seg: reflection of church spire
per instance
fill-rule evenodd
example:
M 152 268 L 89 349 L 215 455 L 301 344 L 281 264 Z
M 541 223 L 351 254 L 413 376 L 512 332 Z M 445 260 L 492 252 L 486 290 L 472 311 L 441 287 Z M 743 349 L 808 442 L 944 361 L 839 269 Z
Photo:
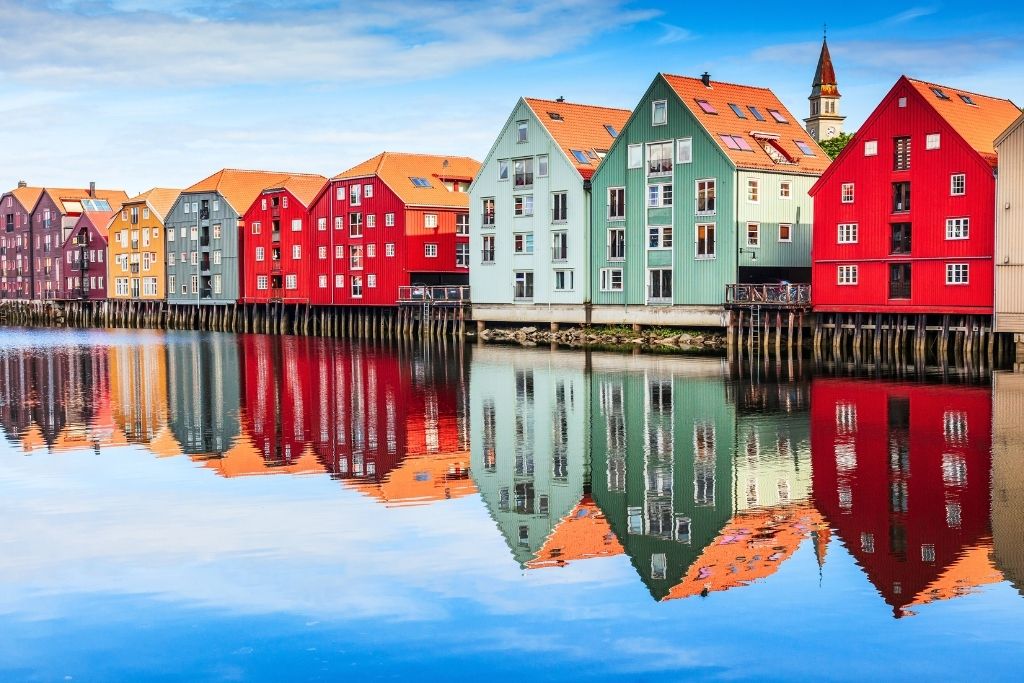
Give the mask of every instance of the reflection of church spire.
M 822 576 L 822 572 L 825 562 L 828 543 L 830 539 L 831 531 L 826 523 L 822 523 L 820 526 L 811 532 L 811 537 L 813 544 L 818 566 L 819 582 L 819 587 L 821 584 Z

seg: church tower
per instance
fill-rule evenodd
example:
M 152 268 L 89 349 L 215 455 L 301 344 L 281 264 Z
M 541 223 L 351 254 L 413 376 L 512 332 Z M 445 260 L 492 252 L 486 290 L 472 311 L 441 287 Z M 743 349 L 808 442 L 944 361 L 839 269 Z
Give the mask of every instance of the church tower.
M 835 137 L 842 132 L 842 127 L 845 116 L 839 115 L 839 101 L 841 97 L 827 43 L 824 38 L 809 98 L 810 106 L 810 116 L 805 119 L 806 129 L 811 137 L 819 142 Z

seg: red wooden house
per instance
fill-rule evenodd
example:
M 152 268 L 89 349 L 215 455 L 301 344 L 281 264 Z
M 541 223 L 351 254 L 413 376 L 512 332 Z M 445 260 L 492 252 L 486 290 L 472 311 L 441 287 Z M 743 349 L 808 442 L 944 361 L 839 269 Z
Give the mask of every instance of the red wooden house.
M 919 385 L 836 379 L 814 379 L 811 396 L 811 443 L 814 499 L 820 511 L 897 616 L 904 616 L 912 605 L 953 597 L 1000 578 L 991 565 L 990 494 L 992 400 L 990 390 L 982 387 Z
M 107 228 L 114 211 L 84 211 L 79 216 L 65 238 L 58 255 L 63 273 L 62 279 L 58 281 L 56 298 L 67 300 L 102 300 L 107 298 L 106 285 L 108 233 Z
M 334 305 L 393 306 L 397 304 L 400 287 L 414 285 L 468 284 L 468 187 L 479 168 L 479 162 L 468 158 L 385 152 L 334 177 L 317 197 L 310 212 L 310 223 L 319 226 L 325 223 L 332 235 L 330 283 Z
M 1021 112 L 1012 102 L 902 76 L 875 109 L 853 139 L 809 191 L 814 198 L 813 297 L 815 309 L 824 312 L 878 312 L 902 314 L 991 314 L 993 303 L 994 214 L 996 157 L 993 141 Z
M 292 175 L 277 185 L 264 189 L 244 214 L 245 234 L 241 236 L 241 300 L 246 303 L 266 303 L 272 301 L 321 305 L 332 303 L 331 268 L 333 261 L 333 232 L 328 227 L 326 219 L 311 222 L 309 212 L 311 203 L 328 181 L 325 177 L 317 175 Z
M 40 187 L 30 187 L 22 180 L 16 188 L 0 196 L 0 223 L 3 227 L 0 236 L 0 299 L 31 299 L 31 282 L 33 273 L 31 267 L 31 214 L 44 190 Z

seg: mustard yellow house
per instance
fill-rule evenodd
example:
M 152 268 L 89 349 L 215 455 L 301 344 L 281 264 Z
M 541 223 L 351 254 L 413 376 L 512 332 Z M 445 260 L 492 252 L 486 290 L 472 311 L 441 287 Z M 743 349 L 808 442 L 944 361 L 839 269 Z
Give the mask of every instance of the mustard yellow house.
M 115 300 L 160 301 L 166 298 L 165 234 L 164 227 L 165 216 L 180 195 L 180 189 L 155 188 L 125 201 L 120 211 L 114 214 L 107 227 L 109 239 L 108 250 L 108 299 Z

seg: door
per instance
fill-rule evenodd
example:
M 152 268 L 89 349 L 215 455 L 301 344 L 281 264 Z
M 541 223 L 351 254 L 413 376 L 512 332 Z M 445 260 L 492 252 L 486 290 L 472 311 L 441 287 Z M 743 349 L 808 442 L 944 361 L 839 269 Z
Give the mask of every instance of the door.
M 131 278 L 131 297 L 134 299 L 138 299 L 140 296 L 140 280 L 137 278 Z
M 672 304 L 672 269 L 668 268 L 648 270 L 648 303 L 668 304 Z
M 900 263 L 902 264 L 890 264 L 889 273 L 889 299 L 911 299 L 911 264 Z

